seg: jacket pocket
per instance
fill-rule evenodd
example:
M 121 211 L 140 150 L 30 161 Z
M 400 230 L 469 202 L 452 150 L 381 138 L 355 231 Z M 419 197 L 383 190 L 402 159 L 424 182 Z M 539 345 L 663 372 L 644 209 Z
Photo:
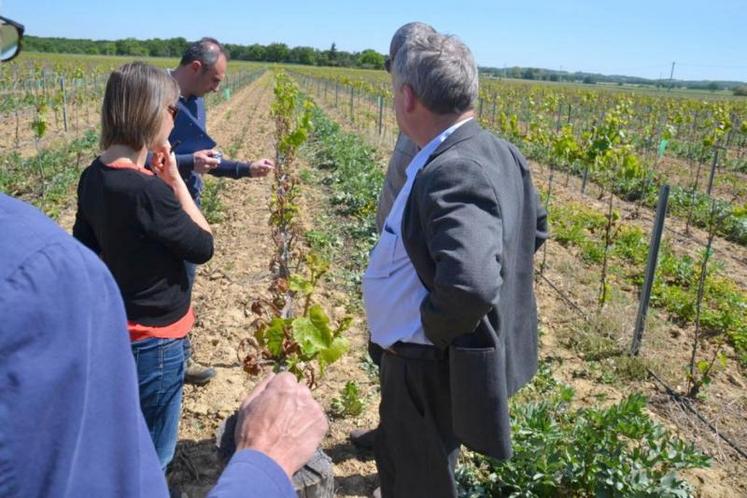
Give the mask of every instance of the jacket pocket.
M 454 433 L 463 444 L 473 451 L 499 459 L 506 459 L 511 457 L 510 423 L 505 374 L 505 356 L 503 344 L 496 340 L 495 346 L 474 348 L 454 346 L 449 347 L 450 384 L 452 407 L 452 422 Z

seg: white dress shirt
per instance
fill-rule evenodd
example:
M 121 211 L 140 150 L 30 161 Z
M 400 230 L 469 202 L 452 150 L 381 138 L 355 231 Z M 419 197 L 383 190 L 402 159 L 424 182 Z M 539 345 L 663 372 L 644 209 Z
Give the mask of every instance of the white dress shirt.
M 379 240 L 371 252 L 368 267 L 363 277 L 363 297 L 372 341 L 385 349 L 398 341 L 428 345 L 432 344 L 425 335 L 421 320 L 420 305 L 428 292 L 421 282 L 402 242 L 401 234 L 402 216 L 416 176 L 439 145 L 444 141 L 457 129 L 472 118 L 468 118 L 451 126 L 432 140 L 416 154 L 406 169 L 407 180 L 397 196 L 387 217 Z

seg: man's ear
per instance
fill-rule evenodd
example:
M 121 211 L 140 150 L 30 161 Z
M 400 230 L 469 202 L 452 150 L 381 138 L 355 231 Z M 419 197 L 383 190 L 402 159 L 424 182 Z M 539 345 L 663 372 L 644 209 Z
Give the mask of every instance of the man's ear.
M 202 68 L 202 62 L 198 60 L 193 60 L 190 64 L 191 69 L 194 73 L 198 73 Z
M 419 102 L 411 86 L 407 84 L 402 86 L 404 110 L 408 113 L 410 113 L 414 111 L 416 107 L 418 102 Z

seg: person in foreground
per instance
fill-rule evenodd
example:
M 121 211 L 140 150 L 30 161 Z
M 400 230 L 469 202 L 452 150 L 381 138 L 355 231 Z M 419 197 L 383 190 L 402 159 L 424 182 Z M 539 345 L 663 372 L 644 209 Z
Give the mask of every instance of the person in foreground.
M 136 370 L 131 354 L 124 307 L 119 290 L 103 262 L 34 207 L 0 193 L 0 255 L 4 263 L 0 269 L 0 351 L 4 352 L 0 368 L 0 497 L 15 498 L 95 497 L 100 498 L 168 498 L 166 481 L 140 408 Z M 242 403 L 236 433 L 237 449 L 209 498 L 291 498 L 296 496 L 289 477 L 311 457 L 328 428 L 324 413 L 308 389 L 288 373 L 267 377 Z
M 436 33 L 406 40 L 391 61 L 394 106 L 399 127 L 420 149 L 406 169 L 406 182 L 395 199 L 363 279 L 363 294 L 372 341 L 382 347 L 380 423 L 375 440 L 375 455 L 383 498 L 422 498 L 457 497 L 454 471 L 460 443 L 476 451 L 502 460 L 511 456 L 508 397 L 533 377 L 537 366 L 537 313 L 533 289 L 533 254 L 546 237 L 546 213 L 542 210 L 525 160 L 515 147 L 482 129 L 472 115 L 478 88 L 477 68 L 470 50 L 457 38 Z

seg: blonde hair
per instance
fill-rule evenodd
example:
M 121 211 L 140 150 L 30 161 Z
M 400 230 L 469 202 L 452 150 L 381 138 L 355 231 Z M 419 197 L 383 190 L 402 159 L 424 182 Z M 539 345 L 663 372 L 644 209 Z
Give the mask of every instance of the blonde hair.
M 175 104 L 179 94 L 178 85 L 167 71 L 142 62 L 134 62 L 124 65 L 111 73 L 107 82 L 101 113 L 101 131 L 100 148 L 105 149 L 116 144 L 128 146 L 136 150 L 151 144 L 160 130 L 163 113 L 168 105 Z

